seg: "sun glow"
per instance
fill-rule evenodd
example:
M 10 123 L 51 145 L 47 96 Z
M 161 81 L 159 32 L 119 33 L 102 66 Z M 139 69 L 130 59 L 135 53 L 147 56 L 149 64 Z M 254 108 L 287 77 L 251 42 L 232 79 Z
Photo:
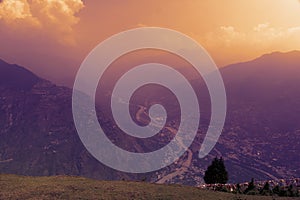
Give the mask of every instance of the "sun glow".
M 169 28 L 183 33 L 191 37 L 201 44 L 208 51 L 219 67 L 234 63 L 253 59 L 264 54 L 276 51 L 283 51 L 300 50 L 300 0 L 232 0 L 222 1 L 218 0 L 202 1 L 195 0 L 183 1 L 179 0 L 169 1 L 152 0 L 126 1 L 65 0 L 2 0 L 0 4 L 0 28 L 1 34 L 0 41 L 3 58 L 15 56 L 17 60 L 15 62 L 39 68 L 41 62 L 55 69 L 55 74 L 61 70 L 59 66 L 67 66 L 73 73 L 86 55 L 93 47 L 110 36 L 122 31 L 143 26 L 149 26 Z M 35 63 L 31 58 L 33 52 L 44 55 L 45 62 L 40 61 Z M 19 48 L 20 41 L 30 48 L 30 52 Z M 60 64 L 56 63 L 57 59 L 48 60 L 47 54 L 61 59 Z M 16 38 L 20 38 L 18 42 L 7 42 L 10 41 L 17 41 Z M 42 50 L 41 46 L 48 46 Z M 23 58 L 22 62 L 18 59 Z M 5 52 L 14 52 L 10 54 Z

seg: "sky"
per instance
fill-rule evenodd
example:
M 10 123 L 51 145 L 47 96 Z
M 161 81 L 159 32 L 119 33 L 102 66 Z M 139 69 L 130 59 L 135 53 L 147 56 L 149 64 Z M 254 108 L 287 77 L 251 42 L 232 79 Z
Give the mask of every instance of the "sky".
M 75 75 L 82 61 L 97 44 L 114 34 L 133 28 L 151 26 L 169 28 L 179 31 L 193 38 L 206 49 L 219 67 L 238 62 L 248 61 L 264 54 L 276 51 L 286 52 L 293 50 L 300 50 L 300 0 L 294 0 L 188 0 L 184 1 L 180 0 L 155 0 L 151 1 L 145 0 L 58 0 L 0 0 L 0 58 L 11 63 L 16 63 L 26 67 L 39 75 L 56 83 L 71 86 Z

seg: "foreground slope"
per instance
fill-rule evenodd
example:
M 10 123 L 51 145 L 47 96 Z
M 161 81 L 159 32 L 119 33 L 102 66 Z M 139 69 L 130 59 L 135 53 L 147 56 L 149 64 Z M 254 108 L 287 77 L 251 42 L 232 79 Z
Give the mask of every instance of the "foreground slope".
M 0 175 L 0 199 L 79 199 L 179 199 L 186 199 L 209 200 L 220 199 L 224 200 L 228 199 L 243 199 L 247 200 L 266 199 L 275 199 L 271 197 L 249 196 L 203 190 L 194 187 L 174 185 L 161 185 L 139 182 L 115 181 L 99 181 L 78 177 L 57 176 L 49 177 L 28 177 L 12 175 Z M 294 199 L 292 198 L 274 198 L 277 199 Z

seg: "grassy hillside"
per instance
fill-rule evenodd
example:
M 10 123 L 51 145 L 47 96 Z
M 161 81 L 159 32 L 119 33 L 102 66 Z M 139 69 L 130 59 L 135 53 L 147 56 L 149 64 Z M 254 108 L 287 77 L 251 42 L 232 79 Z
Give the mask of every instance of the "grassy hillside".
M 139 182 L 115 181 L 100 181 L 79 177 L 56 176 L 54 177 L 30 177 L 11 175 L 0 175 L 0 199 L 198 199 L 196 200 L 206 199 L 210 200 L 220 199 L 224 200 L 229 199 L 236 199 L 234 200 L 243 199 L 251 200 L 262 199 L 274 199 L 271 197 L 248 196 L 202 190 L 193 187 L 174 185 L 161 185 Z M 289 199 L 293 199 L 291 198 L 275 198 L 280 200 Z

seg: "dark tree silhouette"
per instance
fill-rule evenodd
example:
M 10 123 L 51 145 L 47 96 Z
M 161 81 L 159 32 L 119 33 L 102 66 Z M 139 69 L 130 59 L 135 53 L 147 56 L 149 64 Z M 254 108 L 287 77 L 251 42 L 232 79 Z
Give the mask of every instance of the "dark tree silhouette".
M 240 184 L 237 184 L 236 188 L 236 192 L 239 194 L 243 193 L 242 192 L 242 190 Z
M 249 193 L 254 194 L 254 189 L 255 191 L 256 187 L 254 183 L 254 179 L 252 177 L 251 181 L 248 186 L 244 192 L 246 194 L 251 194 Z
M 276 185 L 272 190 L 273 194 L 278 195 L 280 194 L 280 189 L 279 185 Z
M 260 194 L 263 195 L 271 195 L 272 193 L 272 191 L 271 191 L 269 182 L 267 181 L 263 187 L 260 191 Z
M 219 183 L 223 184 L 227 183 L 228 179 L 228 174 L 225 167 L 224 162 L 222 158 L 222 156 L 219 160 L 217 157 L 212 161 L 212 163 L 207 169 L 205 172 L 204 180 L 206 184 L 212 184 Z

